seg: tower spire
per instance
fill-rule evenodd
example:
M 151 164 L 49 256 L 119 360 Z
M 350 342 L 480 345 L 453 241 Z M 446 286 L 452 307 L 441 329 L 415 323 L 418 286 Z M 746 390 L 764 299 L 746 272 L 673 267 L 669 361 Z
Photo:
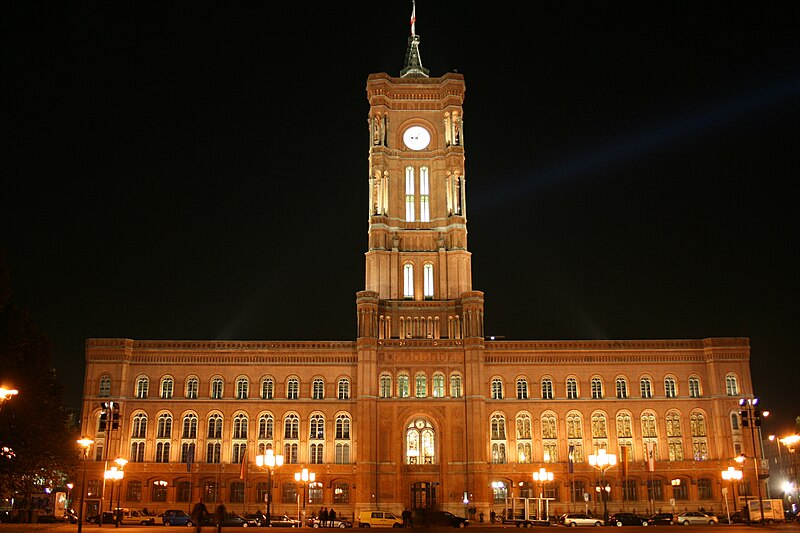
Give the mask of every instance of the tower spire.
M 429 77 L 428 70 L 422 66 L 419 49 L 419 44 L 420 40 L 415 31 L 416 14 L 415 9 L 415 0 L 412 0 L 412 11 L 410 21 L 411 28 L 407 48 L 404 67 L 400 72 L 401 77 Z

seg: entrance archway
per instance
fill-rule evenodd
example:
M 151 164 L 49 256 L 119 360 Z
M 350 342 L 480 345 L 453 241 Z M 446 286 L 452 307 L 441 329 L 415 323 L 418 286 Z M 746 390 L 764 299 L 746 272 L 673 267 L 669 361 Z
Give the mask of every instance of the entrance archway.
M 436 487 L 437 483 L 431 482 L 418 482 L 411 485 L 411 506 L 412 510 L 427 510 L 435 508 L 436 504 Z

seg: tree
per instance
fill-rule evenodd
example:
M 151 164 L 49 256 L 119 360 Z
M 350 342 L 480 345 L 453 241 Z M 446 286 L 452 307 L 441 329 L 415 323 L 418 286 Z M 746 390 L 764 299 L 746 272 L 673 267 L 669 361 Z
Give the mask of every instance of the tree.
M 64 385 L 58 381 L 52 362 L 52 347 L 50 341 L 35 326 L 27 313 L 14 306 L 11 299 L 10 278 L 4 258 L 0 253 L 0 383 L 18 389 L 19 393 L 0 407 L 0 446 L 11 449 L 0 460 L 0 495 L 16 494 L 29 501 L 29 496 L 46 488 L 63 487 L 69 474 L 76 468 L 79 458 L 74 436 L 70 433 L 67 414 L 63 402 Z

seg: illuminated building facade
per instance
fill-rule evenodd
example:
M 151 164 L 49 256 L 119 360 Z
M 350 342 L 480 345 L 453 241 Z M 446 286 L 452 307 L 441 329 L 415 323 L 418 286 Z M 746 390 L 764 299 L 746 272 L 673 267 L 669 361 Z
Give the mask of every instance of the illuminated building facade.
M 419 59 L 419 37 L 411 33 L 402 75 L 372 74 L 367 79 L 369 147 L 368 195 L 369 233 L 364 290 L 356 294 L 358 338 L 351 341 L 156 341 L 121 339 L 87 340 L 82 429 L 96 441 L 89 462 L 88 501 L 92 509 L 99 505 L 105 461 L 120 456 L 127 458 L 120 496 L 124 507 L 149 509 L 188 508 L 200 498 L 210 503 L 224 501 L 233 512 L 263 511 L 269 473 L 256 466 L 256 456 L 269 449 L 284 456 L 285 464 L 274 471 L 272 478 L 273 514 L 295 514 L 299 487 L 293 474 L 305 466 L 317 475 L 307 488 L 310 509 L 333 508 L 346 517 L 365 509 L 443 508 L 463 515 L 466 507 L 499 514 L 513 497 L 534 496 L 540 488 L 531 475 L 543 467 L 555 474 L 542 490 L 551 498 L 551 513 L 596 508 L 595 486 L 610 485 L 608 508 L 614 510 L 669 509 L 673 497 L 676 509 L 724 509 L 721 473 L 735 456 L 751 453 L 739 419 L 739 398 L 752 396 L 748 339 L 597 341 L 517 341 L 488 339 L 484 332 L 484 294 L 472 288 L 471 255 L 467 245 L 467 200 L 463 108 L 465 89 L 463 76 L 454 72 L 431 78 Z M 588 456 L 602 449 L 628 460 L 600 474 L 588 464 Z M 101 404 L 110 400 L 120 404 L 118 430 L 100 430 Z M 748 470 L 738 492 L 754 483 Z

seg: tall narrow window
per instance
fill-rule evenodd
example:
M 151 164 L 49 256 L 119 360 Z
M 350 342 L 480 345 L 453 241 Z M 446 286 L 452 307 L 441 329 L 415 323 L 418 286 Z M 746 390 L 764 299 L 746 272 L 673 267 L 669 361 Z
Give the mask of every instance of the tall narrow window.
M 241 378 L 237 380 L 237 391 L 236 395 L 237 399 L 247 399 L 249 391 L 249 380 L 246 378 Z
M 519 378 L 517 381 L 517 399 L 522 400 L 528 400 L 528 381 L 524 378 Z
M 415 419 L 407 426 L 406 435 L 406 464 L 435 464 L 435 433 L 431 423 L 424 419 Z
M 334 462 L 337 464 L 348 464 L 351 462 L 350 455 L 350 418 L 347 414 L 342 414 L 337 416 L 335 423 L 335 453 Z
M 551 413 L 544 413 L 541 418 L 542 444 L 544 462 L 557 462 L 557 451 L 558 445 L 557 438 L 556 419 L 555 415 Z
M 498 378 L 494 378 L 491 383 L 491 399 L 503 399 L 503 393 L 502 380 Z
M 214 414 L 209 417 L 208 422 L 208 439 L 222 439 L 222 430 L 223 420 L 220 414 Z
M 297 378 L 290 378 L 287 382 L 287 399 L 293 399 L 295 400 L 299 398 L 299 382 Z
M 380 398 L 392 398 L 392 379 L 391 375 L 387 374 L 382 374 L 380 377 Z
M 552 380 L 549 378 L 544 378 L 541 382 L 542 399 L 551 400 L 553 399 L 553 389 Z
M 159 416 L 157 424 L 157 438 L 162 439 L 167 439 L 171 438 L 172 420 L 172 416 L 168 414 L 163 414 Z
M 445 376 L 440 373 L 435 373 L 432 380 L 432 396 L 440 398 L 445 396 Z
M 501 414 L 495 414 L 491 417 L 490 424 L 490 430 L 492 458 L 492 463 L 497 464 L 504 464 L 507 462 L 506 455 L 506 443 L 505 420 L 504 416 Z
M 149 384 L 149 379 L 145 376 L 138 378 L 137 382 L 136 393 L 136 398 L 142 399 L 147 398 L 148 394 Z
M 624 399 L 628 397 L 627 380 L 623 377 L 617 377 L 616 380 L 616 394 L 618 399 Z
M 322 400 L 324 397 L 324 381 L 320 378 L 315 378 L 312 383 L 312 399 L 318 400 Z
M 652 386 L 651 381 L 649 377 L 643 377 L 640 381 L 640 390 L 642 398 L 652 398 Z
M 591 379 L 591 394 L 593 399 L 602 399 L 603 397 L 602 380 L 597 377 Z
M 290 439 L 294 440 L 299 439 L 299 417 L 294 414 L 290 414 L 285 418 L 284 423 L 284 439 Z
M 163 399 L 170 399 L 173 397 L 174 381 L 173 377 L 167 376 L 162 379 L 161 386 L 161 392 L 160 397 Z
M 403 292 L 404 298 L 413 299 L 414 295 L 414 278 L 413 265 L 409 263 L 406 263 L 403 268 L 404 276 Z
M 578 393 L 577 380 L 574 378 L 568 378 L 566 381 L 567 399 L 578 399 Z
M 322 415 L 316 414 L 318 415 L 312 415 L 309 424 L 309 438 L 310 442 L 309 451 L 310 462 L 314 464 L 322 464 L 324 459 L 324 431 L 325 421 Z
M 420 167 L 420 220 L 423 222 L 430 222 L 429 201 L 429 178 L 428 167 Z
M 197 399 L 198 397 L 199 382 L 198 378 L 194 377 L 189 377 L 186 382 L 186 399 Z
M 409 166 L 410 167 L 406 167 L 406 185 L 405 189 L 406 221 L 411 222 L 415 221 L 414 214 L 415 209 L 414 202 L 415 189 L 414 184 L 414 168 Z
M 337 398 L 340 400 L 348 400 L 350 396 L 350 383 L 348 378 L 343 378 L 338 381 L 337 394 Z
M 434 269 L 432 264 L 426 263 L 423 268 L 424 280 L 424 291 L 423 296 L 427 299 L 432 299 L 434 296 Z
M 398 397 L 403 398 L 409 398 L 409 376 L 406 374 L 400 374 L 397 381 L 398 383 Z
M 454 398 L 460 398 L 462 395 L 462 380 L 461 375 L 453 373 L 450 377 L 450 396 Z
M 271 378 L 263 378 L 261 385 L 262 385 L 261 389 L 261 399 L 274 399 L 274 380 Z
M 735 396 L 739 394 L 738 382 L 736 376 L 732 374 L 728 374 L 725 379 L 726 385 L 726 392 L 728 396 Z
M 110 376 L 105 375 L 100 378 L 99 389 L 98 396 L 102 397 L 106 397 L 110 396 L 111 380 Z
M 415 396 L 418 398 L 423 398 L 427 397 L 427 375 L 423 372 L 418 372 L 415 377 Z
M 223 382 L 222 378 L 214 378 L 211 383 L 211 399 L 221 399 L 223 394 Z
M 183 424 L 182 439 L 197 439 L 197 431 L 198 419 L 195 414 L 187 414 L 183 420 Z
M 665 393 L 666 398 L 674 398 L 677 396 L 676 383 L 675 379 L 672 377 L 666 377 L 664 381 Z
M 690 377 L 688 382 L 689 388 L 689 396 L 693 398 L 700 397 L 700 382 L 699 378 L 695 377 Z

